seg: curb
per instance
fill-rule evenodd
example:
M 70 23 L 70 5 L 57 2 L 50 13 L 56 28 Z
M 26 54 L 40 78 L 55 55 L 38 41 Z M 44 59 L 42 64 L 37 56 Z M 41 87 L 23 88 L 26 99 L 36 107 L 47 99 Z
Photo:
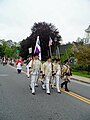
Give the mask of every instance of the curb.
M 76 81 L 82 82 L 83 83 L 90 84 L 90 82 L 85 81 L 74 78 L 70 78 Z

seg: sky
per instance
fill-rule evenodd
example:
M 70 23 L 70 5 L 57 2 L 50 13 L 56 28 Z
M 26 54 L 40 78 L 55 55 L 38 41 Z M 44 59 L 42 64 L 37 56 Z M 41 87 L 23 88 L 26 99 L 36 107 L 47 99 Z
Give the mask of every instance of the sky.
M 31 33 L 31 29 L 34 23 L 43 22 L 51 23 L 56 26 L 57 29 L 58 27 L 59 33 L 62 37 L 63 43 L 66 43 L 74 41 L 79 37 L 83 38 L 85 33 L 84 30 L 87 29 L 90 24 L 90 0 L 0 0 L 0 39 L 11 40 L 15 41 L 16 42 L 22 41 L 22 40 L 27 38 Z

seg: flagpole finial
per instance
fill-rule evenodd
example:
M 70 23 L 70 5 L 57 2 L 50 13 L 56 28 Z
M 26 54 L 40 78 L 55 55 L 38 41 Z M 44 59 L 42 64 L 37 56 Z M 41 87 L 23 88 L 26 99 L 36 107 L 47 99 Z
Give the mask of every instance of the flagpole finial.
M 39 36 L 37 36 L 37 39 L 39 39 Z

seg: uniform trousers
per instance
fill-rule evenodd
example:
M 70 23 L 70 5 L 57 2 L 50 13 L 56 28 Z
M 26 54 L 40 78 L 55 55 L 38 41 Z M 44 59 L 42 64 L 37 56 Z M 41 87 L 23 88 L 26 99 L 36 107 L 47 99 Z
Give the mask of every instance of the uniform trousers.
M 56 84 L 56 75 L 54 75 L 51 81 L 52 87 L 53 88 Z
M 27 64 L 26 69 L 27 73 L 27 77 L 30 77 L 29 70 L 29 66 Z
M 42 88 L 45 89 L 46 87 L 46 93 L 50 93 L 49 83 L 50 81 L 50 76 L 46 76 L 44 81 L 43 82 Z
M 31 76 L 31 83 L 32 93 L 35 93 L 35 85 L 37 81 L 38 77 L 38 72 L 33 72 Z
M 57 92 L 60 92 L 60 75 L 58 74 L 56 74 L 56 84 Z

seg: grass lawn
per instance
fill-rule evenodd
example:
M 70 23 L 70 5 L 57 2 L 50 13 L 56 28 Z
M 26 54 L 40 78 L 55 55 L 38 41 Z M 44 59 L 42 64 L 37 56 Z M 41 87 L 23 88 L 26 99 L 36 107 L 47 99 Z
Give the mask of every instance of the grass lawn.
M 88 75 L 88 72 L 80 71 L 76 71 L 78 72 L 72 72 L 73 75 L 76 75 L 88 78 L 90 78 L 90 75 Z

